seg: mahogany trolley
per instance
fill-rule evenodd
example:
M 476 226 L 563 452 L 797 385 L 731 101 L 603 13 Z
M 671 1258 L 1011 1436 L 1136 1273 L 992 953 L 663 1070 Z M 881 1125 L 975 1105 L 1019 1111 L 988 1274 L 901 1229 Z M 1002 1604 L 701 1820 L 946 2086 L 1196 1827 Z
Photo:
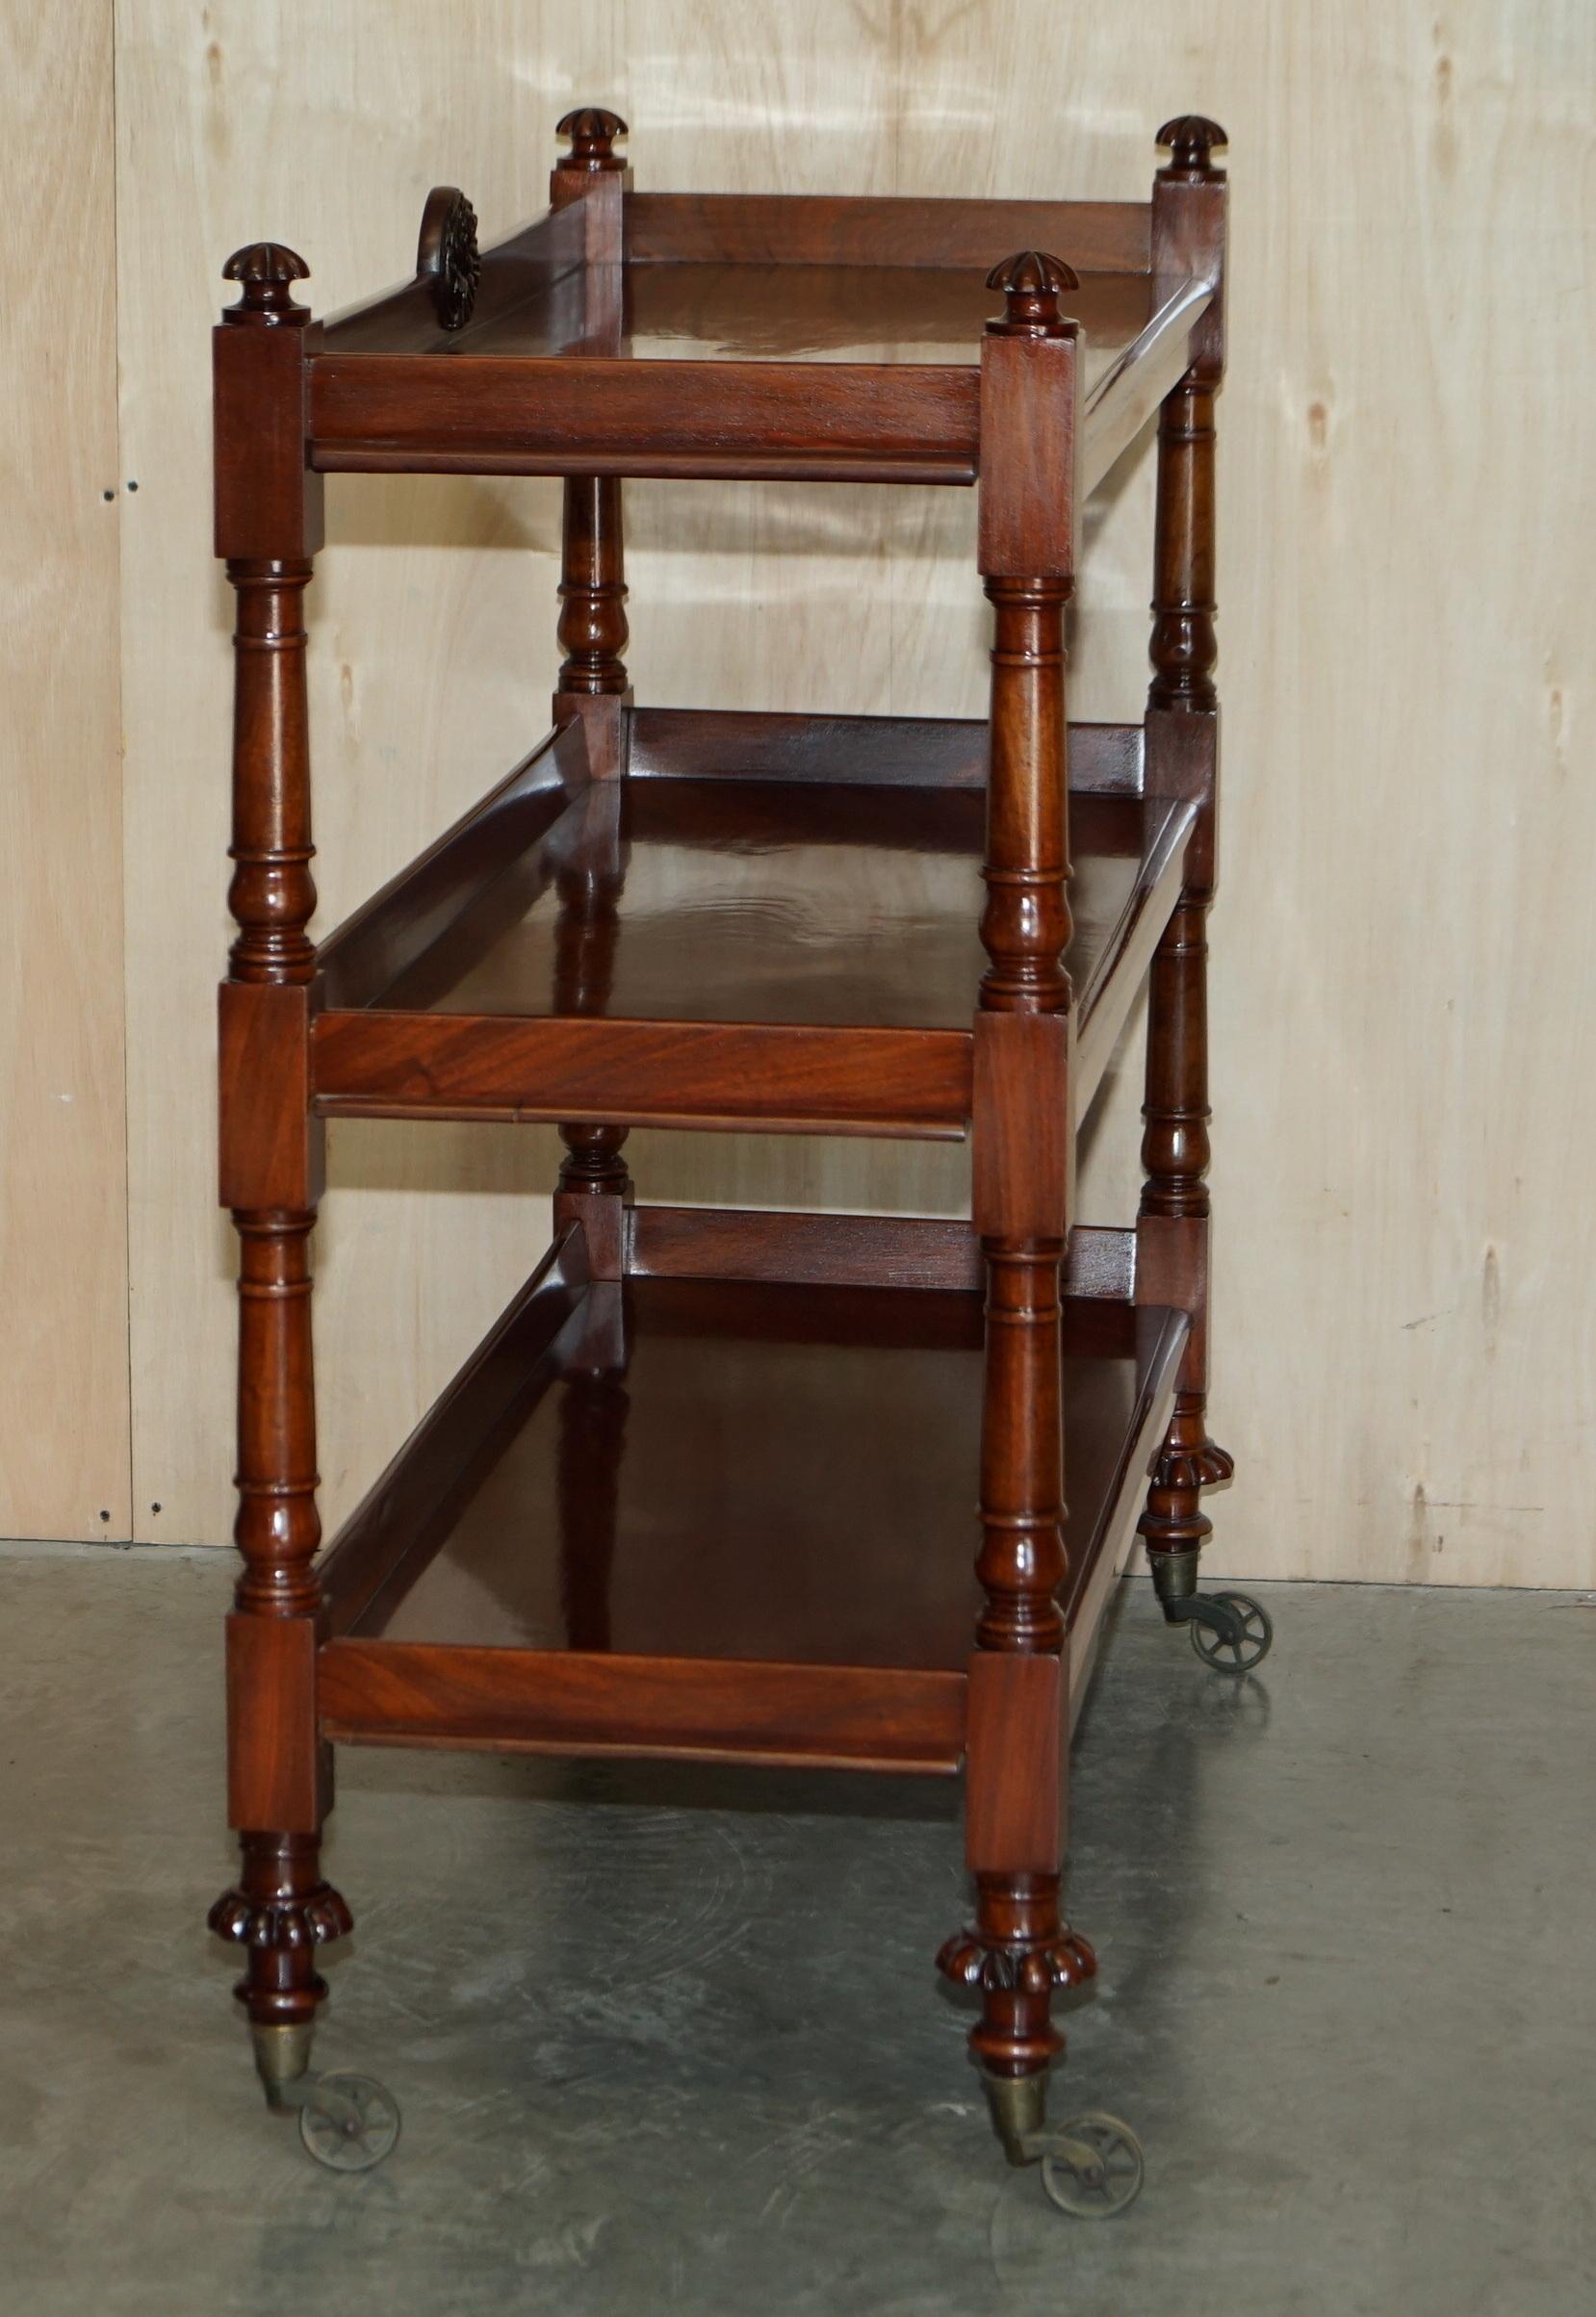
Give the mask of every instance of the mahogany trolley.
M 414 282 L 322 325 L 295 297 L 306 265 L 272 243 L 240 249 L 224 269 L 242 292 L 215 332 L 217 548 L 238 595 L 231 973 L 220 993 L 221 1193 L 240 1236 L 239 1587 L 228 1628 L 230 1807 L 243 1870 L 210 1919 L 245 1956 L 241 1990 L 267 2089 L 329 2162 L 374 2161 L 399 2126 L 379 2087 L 307 2076 L 321 1944 L 351 1927 L 318 1861 L 334 1741 L 676 1758 L 963 1774 L 973 1918 L 938 1959 L 980 2005 L 970 2040 L 1004 2147 L 1072 2210 L 1118 2210 L 1141 2178 L 1133 2136 L 1107 2119 L 1043 2131 L 1053 1997 L 1095 1969 L 1058 1906 L 1069 1738 L 1110 1596 L 1139 1530 L 1164 1609 L 1223 1670 L 1246 1670 L 1270 1639 L 1255 1603 L 1197 1591 L 1202 1488 L 1231 1471 L 1204 1427 L 1208 1251 L 1205 918 L 1215 878 L 1214 401 L 1222 372 L 1225 188 L 1213 121 L 1174 119 L 1147 204 L 634 193 L 611 112 L 569 115 L 549 214 L 478 257 L 471 204 L 449 187 L 427 200 Z M 322 534 L 322 475 L 400 471 L 565 478 L 553 728 L 496 788 L 328 939 L 315 943 L 303 597 Z M 977 485 L 979 567 L 994 618 L 988 721 L 660 709 L 635 705 L 624 667 L 623 476 Z M 326 1117 L 547 1120 L 565 1144 L 548 1254 L 321 1558 L 309 1266 Z M 969 1140 L 972 1223 L 635 1204 L 622 1146 L 641 1125 Z M 1156 417 L 1158 469 L 1151 688 L 1142 723 L 1067 726 L 1065 629 L 1086 498 Z M 1075 1137 L 1143 984 L 1149 1005 L 1143 1197 L 1133 1230 L 1070 1227 Z

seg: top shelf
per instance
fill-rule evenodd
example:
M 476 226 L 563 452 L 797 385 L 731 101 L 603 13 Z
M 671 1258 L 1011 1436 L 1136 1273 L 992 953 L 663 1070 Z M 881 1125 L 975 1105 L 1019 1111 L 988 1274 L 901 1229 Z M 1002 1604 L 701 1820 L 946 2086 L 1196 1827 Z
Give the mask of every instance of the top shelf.
M 995 302 L 980 270 L 877 270 L 840 265 L 785 265 L 776 270 L 743 262 L 689 262 L 629 265 L 619 270 L 620 326 L 616 353 L 635 361 L 786 361 L 954 365 L 969 362 Z M 456 333 L 445 333 L 409 300 L 399 314 L 365 308 L 326 331 L 325 350 L 555 359 L 584 352 L 579 278 L 532 285 L 524 300 Z M 1146 275 L 1086 276 L 1068 303 L 1086 338 L 1088 389 L 1147 323 L 1151 287 Z
M 1003 300 L 986 287 L 986 274 L 1010 246 L 1003 234 L 1057 227 L 1068 205 L 896 201 L 849 204 L 871 213 L 903 210 L 920 224 L 921 247 L 937 247 L 940 209 L 995 211 L 978 237 L 985 255 L 965 259 L 967 231 L 943 238 L 941 262 L 873 255 L 857 220 L 825 233 L 804 226 L 805 197 L 629 196 L 626 255 L 620 267 L 594 266 L 576 242 L 571 209 L 539 220 L 484 253 L 476 308 L 462 327 L 445 329 L 426 276 L 326 323 L 324 353 L 430 354 L 548 360 L 605 351 L 635 360 L 854 361 L 885 364 L 972 364 L 987 322 Z M 1068 301 L 1099 371 L 1145 328 L 1151 315 L 1151 277 L 1146 269 L 1146 209 L 1132 211 L 1142 221 L 1139 263 L 1102 271 L 1077 265 L 1082 281 Z M 593 306 L 608 308 L 615 335 L 604 348 L 592 344 Z M 877 238 L 889 249 L 902 239 L 884 223 Z M 1137 256 L 1136 236 L 1124 234 L 1122 255 Z
M 484 252 L 468 318 L 446 328 L 434 271 L 329 321 L 310 345 L 310 461 L 320 471 L 421 471 L 974 482 L 981 469 L 980 344 L 1003 299 L 985 285 L 989 269 L 1026 245 L 1054 251 L 1081 276 L 1063 308 L 1079 326 L 1085 401 L 1076 487 L 1083 497 L 1100 481 L 1189 365 L 1191 334 L 1216 293 L 1201 271 L 1153 270 L 1150 205 L 636 193 L 618 189 L 608 242 L 594 236 L 591 200 L 572 200 Z

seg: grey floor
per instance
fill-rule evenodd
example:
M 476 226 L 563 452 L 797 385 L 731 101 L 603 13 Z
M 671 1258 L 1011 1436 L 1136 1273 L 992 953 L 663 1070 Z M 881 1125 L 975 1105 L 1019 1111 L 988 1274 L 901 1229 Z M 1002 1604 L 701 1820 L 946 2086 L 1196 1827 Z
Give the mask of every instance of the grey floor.
M 1590 1778 L 1596 1605 L 1565 1596 L 1268 1587 L 1280 1637 L 1263 1675 L 1239 1687 L 1207 1674 L 1139 1586 L 1125 1590 L 1077 1753 L 1071 1914 L 1100 1950 L 1098 1989 L 1075 2015 L 1053 2114 L 1104 2106 L 1133 2122 L 1148 2151 L 1143 2200 L 1111 2224 L 1066 2221 L 998 2157 L 962 2052 L 965 2020 L 933 1983 L 931 1955 L 964 1912 L 954 1792 L 908 1784 L 348 1752 L 329 1858 L 359 1926 L 336 1961 L 319 2060 L 379 2073 L 403 2105 L 403 2139 L 386 2167 L 359 2177 L 321 2172 L 257 2098 L 224 1953 L 200 1925 L 230 1866 L 219 1790 L 221 1556 L 10 1551 L 0 1556 L 7 1670 L 0 1684 L 0 2308 L 9 2317 L 108 2311 L 628 2312 L 981 2314 L 1576 2317 L 1593 2305 L 1596 1969 Z

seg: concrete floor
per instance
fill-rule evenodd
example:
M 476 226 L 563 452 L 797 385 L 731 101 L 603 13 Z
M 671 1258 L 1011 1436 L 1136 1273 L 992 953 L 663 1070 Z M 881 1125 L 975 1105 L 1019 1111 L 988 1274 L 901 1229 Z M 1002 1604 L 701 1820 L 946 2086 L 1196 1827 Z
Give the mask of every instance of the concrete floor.
M 7 2317 L 338 2309 L 435 2317 L 527 2311 L 914 2317 L 1136 2312 L 1136 2317 L 1575 2317 L 1593 2303 L 1596 1974 L 1589 1766 L 1596 1605 L 1563 1596 L 1265 1587 L 1279 1636 L 1264 1674 L 1238 1687 L 1204 1671 L 1140 1585 L 1126 1588 L 1077 1753 L 1071 1912 L 1101 1956 L 1097 1992 L 1075 2015 L 1053 2115 L 1104 2106 L 1131 2121 L 1146 2145 L 1146 2190 L 1129 2214 L 1101 2226 L 1065 2220 L 999 2158 L 962 2052 L 965 2020 L 933 1981 L 931 1956 L 964 1913 L 954 1790 L 905 1783 L 346 1752 L 329 1863 L 359 1921 L 337 1960 L 318 2060 L 379 2073 L 403 2106 L 403 2139 L 389 2164 L 364 2176 L 327 2175 L 258 2100 L 225 1952 L 200 1927 L 230 1865 L 220 1808 L 222 1557 L 14 1550 L 2 1555 L 0 2100 L 0 2307 Z

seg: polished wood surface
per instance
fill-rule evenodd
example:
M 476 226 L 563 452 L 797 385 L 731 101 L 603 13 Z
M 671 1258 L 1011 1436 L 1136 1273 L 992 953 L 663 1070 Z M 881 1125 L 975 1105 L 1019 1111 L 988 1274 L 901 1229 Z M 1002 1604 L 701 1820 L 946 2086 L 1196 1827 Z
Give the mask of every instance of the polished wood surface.
M 950 1671 L 771 1662 L 752 1666 L 710 1660 L 548 1653 L 348 1638 L 328 1644 L 320 1665 L 324 1733 L 339 1741 L 603 1758 L 609 1756 L 950 1776 L 960 1765 L 965 1723 L 965 1679 Z
M 991 310 L 985 277 L 1005 251 L 1030 245 L 1060 249 L 1081 278 L 1079 320 L 1109 348 L 1128 343 L 1149 318 L 1151 287 L 1150 221 L 1146 204 L 883 199 L 792 195 L 626 193 L 615 242 L 596 245 L 574 208 L 589 172 L 561 167 L 552 181 L 554 209 L 483 252 L 479 291 L 466 330 L 477 348 L 541 358 L 577 349 L 584 340 L 583 298 L 576 277 L 585 263 L 625 263 L 617 301 L 627 318 L 622 334 L 645 352 L 669 355 L 672 340 L 695 340 L 706 349 L 753 358 L 775 351 L 802 354 L 882 347 L 881 360 L 914 343 L 942 344 L 966 360 Z M 430 280 L 418 280 L 331 317 L 327 348 L 338 353 L 443 350 L 442 330 Z
M 605 995 L 591 1010 L 619 1018 L 871 1024 L 889 1027 L 967 1027 L 985 961 L 979 939 L 984 801 L 974 793 L 682 779 L 623 783 L 611 840 L 620 887 L 605 941 Z M 468 914 L 373 1003 L 430 1012 L 523 1015 L 589 1011 L 557 986 L 562 945 L 580 904 L 562 903 L 552 874 L 547 888 L 511 925 L 495 924 L 491 894 L 486 941 Z M 1096 798 L 1077 809 L 1074 973 L 1085 983 L 1137 889 L 1148 817 L 1139 801 Z M 579 808 L 546 839 L 553 860 L 573 833 Z M 1178 808 L 1164 808 L 1154 826 L 1179 818 Z
M 761 267 L 822 266 L 895 273 L 899 270 L 989 270 L 1005 251 L 1030 245 L 1061 249 L 1080 275 L 1146 274 L 1150 265 L 1150 235 L 1146 206 L 1140 202 L 980 199 L 761 193 L 720 194 L 640 192 L 628 200 L 628 256 L 638 264 L 733 263 Z
M 851 267 L 677 264 L 627 268 L 626 331 L 633 355 L 644 359 L 841 360 L 864 363 L 967 363 L 976 360 L 981 335 L 995 303 L 986 283 L 991 262 L 1004 252 L 999 241 L 984 265 L 965 270 L 896 270 L 863 262 Z M 1094 375 L 1131 344 L 1149 319 L 1149 280 L 1145 274 L 1081 276 L 1071 291 L 1070 309 L 1092 349 Z
M 391 911 L 340 934 L 328 951 L 327 995 L 359 995 L 361 1011 L 326 1010 L 311 1033 L 317 1106 L 323 1114 L 559 1119 L 562 1099 L 638 1124 L 677 1120 L 934 1136 L 962 1134 L 970 1107 L 969 1013 L 983 960 L 976 930 L 983 808 L 973 792 L 632 778 L 586 790 L 561 812 L 555 788 L 524 775 L 487 800 L 494 827 L 530 833 L 532 845 L 474 889 L 434 852 L 418 864 L 414 917 L 433 938 L 425 946 L 411 938 L 412 909 L 403 879 L 390 891 Z M 1075 923 L 1066 959 L 1081 989 L 1079 1047 L 1070 1092 L 1079 1117 L 1090 1104 L 1178 887 L 1196 807 L 1188 799 L 1088 794 L 1076 802 Z M 413 956 L 387 989 L 372 967 Z M 459 836 L 464 858 L 480 858 L 480 840 L 468 827 Z M 580 852 L 589 870 L 560 872 Z
M 635 1277 L 711 1277 L 754 1283 L 980 1290 L 982 1274 L 978 1246 L 965 1223 L 932 1220 L 666 1207 L 650 1203 L 632 1209 L 626 1234 L 626 1272 Z
M 627 266 L 616 285 L 620 351 L 637 360 L 838 361 L 877 364 L 972 362 L 993 301 L 985 284 L 991 260 L 1007 244 L 1001 235 L 983 261 L 965 268 L 890 269 L 863 261 L 850 265 L 695 262 Z M 534 262 L 543 250 L 535 244 L 521 264 L 526 278 L 519 301 L 480 312 L 473 322 L 446 338 L 431 308 L 416 296 L 327 323 L 326 354 L 425 353 L 547 360 L 586 348 L 590 331 L 572 256 L 562 273 Z M 1146 272 L 1083 275 L 1070 302 L 1092 349 L 1094 376 L 1126 350 L 1150 319 L 1150 278 Z M 486 279 L 495 279 L 491 253 Z
M 610 355 L 544 360 L 464 351 L 455 356 L 326 355 L 311 367 L 309 418 L 312 462 L 320 472 L 604 474 L 638 476 L 965 483 L 973 481 L 980 457 L 976 375 L 970 367 L 923 364 L 762 362 L 753 365 L 684 360 L 657 366 Z
M 971 1062 L 969 1034 L 952 1030 L 632 1020 L 584 1017 L 546 1018 L 369 1009 L 353 1013 L 323 1013 L 313 1026 L 312 1060 L 316 1108 L 322 1116 L 508 1119 L 559 1123 L 575 1119 L 640 1125 L 715 1126 L 743 1132 L 829 1133 L 958 1140 L 964 1135 L 970 1106 Z
M 668 708 L 638 706 L 629 719 L 627 765 L 631 777 L 756 778 L 768 781 L 966 788 L 985 794 L 991 748 L 988 719 Z M 1139 796 L 1146 792 L 1143 725 L 1075 723 L 1068 727 L 1068 755 L 1072 793 Z
M 625 1391 L 579 1374 L 562 1381 L 497 1458 L 438 1553 L 414 1576 L 406 1568 L 355 1630 L 370 1636 L 541 1649 L 609 1648 L 626 1655 L 962 1667 L 973 1616 L 968 1508 L 975 1491 L 980 1300 L 917 1294 L 908 1314 L 884 1291 L 644 1280 L 603 1293 L 617 1301 Z M 583 1552 L 582 1498 L 558 1484 L 568 1413 L 597 1399 L 611 1427 L 583 1460 L 590 1487 L 617 1480 L 613 1540 Z
M 809 1285 L 940 1288 L 978 1291 L 984 1277 L 979 1245 L 965 1223 L 932 1219 L 661 1206 L 650 1203 L 633 1210 L 627 1219 L 625 1271 L 634 1276 L 713 1277 L 718 1279 Z M 1140 1291 L 1137 1232 L 1079 1224 L 1072 1229 L 1065 1258 L 1063 1293 L 1076 1306 L 1091 1302 L 1156 1304 L 1157 1296 Z M 1090 1348 L 1089 1314 L 1077 1308 L 1073 1320 L 1084 1348 Z
M 545 1271 L 351 1523 L 322 1567 L 337 1631 L 365 1638 L 524 1650 L 611 1650 L 622 1655 L 963 1669 L 979 1595 L 970 1566 L 969 1530 L 978 1468 L 983 1322 L 979 1293 L 653 1277 L 584 1288 Z M 1140 1391 L 1158 1345 L 1130 1306 L 1064 1304 L 1067 1418 L 1080 1432 L 1068 1531 L 1081 1568 L 1120 1492 Z M 613 1499 L 604 1536 L 594 1538 L 586 1490 Z M 614 1352 L 596 1375 L 586 1346 L 600 1332 Z M 383 1552 L 398 1558 L 384 1586 L 372 1574 Z M 573 1466 L 573 1425 L 583 1441 Z

